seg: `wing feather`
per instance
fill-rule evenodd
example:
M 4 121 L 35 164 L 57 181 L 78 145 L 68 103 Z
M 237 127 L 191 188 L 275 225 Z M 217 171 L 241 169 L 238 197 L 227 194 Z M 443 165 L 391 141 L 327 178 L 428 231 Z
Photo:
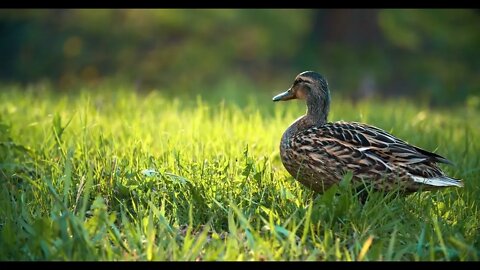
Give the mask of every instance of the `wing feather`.
M 447 159 L 439 155 L 409 144 L 387 132 L 376 127 L 364 124 L 353 122 L 337 122 L 333 123 L 328 123 L 321 127 L 315 127 L 322 136 L 335 138 L 362 151 L 368 151 L 377 153 L 381 157 L 388 159 L 384 161 L 397 162 L 411 164 L 426 162 L 434 162 L 452 164 Z
M 444 177 L 443 172 L 434 164 L 437 162 L 447 163 L 448 161 L 443 157 L 409 144 L 387 132 L 376 127 L 364 124 L 353 122 L 335 122 L 313 127 L 298 134 L 297 141 L 301 141 L 308 142 L 309 147 L 309 151 L 317 151 L 321 148 L 332 158 L 343 164 L 348 168 L 353 169 L 355 173 L 363 173 L 388 174 L 400 168 L 415 176 L 427 178 L 432 177 Z

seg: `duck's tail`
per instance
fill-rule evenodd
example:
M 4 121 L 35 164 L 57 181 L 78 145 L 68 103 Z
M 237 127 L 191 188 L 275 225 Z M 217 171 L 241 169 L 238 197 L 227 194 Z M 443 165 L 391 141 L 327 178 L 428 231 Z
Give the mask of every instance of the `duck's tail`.
M 442 176 L 429 178 L 426 178 L 419 176 L 412 175 L 412 179 L 416 182 L 421 183 L 427 185 L 439 187 L 446 187 L 450 186 L 463 187 L 464 185 L 461 179 L 457 179 L 446 176 Z

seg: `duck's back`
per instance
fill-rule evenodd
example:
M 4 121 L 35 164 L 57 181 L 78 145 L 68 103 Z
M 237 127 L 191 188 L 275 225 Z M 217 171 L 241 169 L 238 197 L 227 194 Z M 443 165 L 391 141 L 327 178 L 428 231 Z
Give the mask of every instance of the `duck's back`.
M 376 127 L 354 122 L 337 122 L 320 125 L 303 125 L 294 123 L 285 133 L 282 139 L 280 150 L 283 164 L 292 176 L 305 185 L 319 192 L 323 192 L 327 188 L 333 184 L 339 182 L 347 171 L 351 171 L 356 181 L 370 181 L 379 189 L 391 189 L 401 184 L 408 190 L 415 191 L 420 188 L 429 189 L 445 186 L 462 186 L 460 181 L 446 176 L 435 163 L 451 163 L 441 156 L 411 145 L 387 132 Z

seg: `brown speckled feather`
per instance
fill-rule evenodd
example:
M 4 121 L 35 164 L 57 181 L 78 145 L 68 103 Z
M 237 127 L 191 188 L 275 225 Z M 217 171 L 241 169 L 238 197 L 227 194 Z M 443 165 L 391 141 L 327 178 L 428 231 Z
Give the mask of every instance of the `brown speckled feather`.
M 417 190 L 421 184 L 415 181 L 413 177 L 418 176 L 423 178 L 446 177 L 440 169 L 436 166 L 435 162 L 448 162 L 447 160 L 436 154 L 420 149 L 405 142 L 384 131 L 372 126 L 356 123 L 337 122 L 335 123 L 328 123 L 322 126 L 314 126 L 300 132 L 291 137 L 283 152 L 282 158 L 288 166 L 287 170 L 293 175 L 297 174 L 299 181 L 304 182 L 308 186 L 315 186 L 314 182 L 324 182 L 323 188 L 327 188 L 332 184 L 337 183 L 347 171 L 352 171 L 356 181 L 362 179 L 376 182 L 379 189 L 390 189 L 402 183 L 407 190 Z M 425 190 L 435 186 L 425 186 Z

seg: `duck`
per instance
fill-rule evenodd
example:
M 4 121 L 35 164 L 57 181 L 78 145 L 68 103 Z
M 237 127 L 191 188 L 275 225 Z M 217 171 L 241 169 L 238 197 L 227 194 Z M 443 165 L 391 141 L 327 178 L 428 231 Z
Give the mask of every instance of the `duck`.
M 353 185 L 368 184 L 374 189 L 386 192 L 397 189 L 407 193 L 411 193 L 422 190 L 433 190 L 448 187 L 463 187 L 463 180 L 447 176 L 439 167 L 437 163 L 453 164 L 444 157 L 408 143 L 377 127 L 363 123 L 342 121 L 334 122 L 327 122 L 331 99 L 327 81 L 322 75 L 314 71 L 306 71 L 297 75 L 293 83 L 289 89 L 273 97 L 274 102 L 298 99 L 303 100 L 306 104 L 307 109 L 306 114 L 300 117 L 291 124 L 282 135 L 280 143 L 280 158 L 285 168 L 292 177 L 308 188 L 318 193 L 322 193 L 342 180 L 348 172 L 351 172 Z

